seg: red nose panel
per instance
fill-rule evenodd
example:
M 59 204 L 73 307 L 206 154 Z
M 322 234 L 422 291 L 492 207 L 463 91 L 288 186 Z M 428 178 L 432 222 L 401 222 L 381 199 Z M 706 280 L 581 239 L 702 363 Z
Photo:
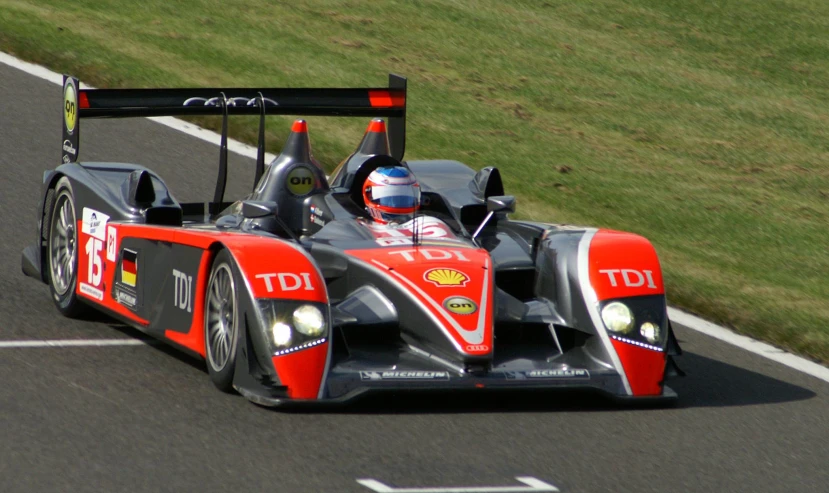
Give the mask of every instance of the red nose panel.
M 599 230 L 591 241 L 589 254 L 590 272 L 590 281 L 599 300 L 647 295 L 664 294 L 664 289 L 660 266 L 655 250 L 648 240 L 638 235 L 607 230 Z
M 354 250 L 345 252 L 366 262 L 383 273 L 413 295 L 443 329 L 462 353 L 472 356 L 485 356 L 492 352 L 492 301 L 493 283 L 491 263 L 488 253 L 480 249 L 432 246 L 420 246 Z
M 612 344 L 618 355 L 625 370 L 633 395 L 637 396 L 658 395 L 662 394 L 662 380 L 666 363 L 666 353 L 639 347 L 635 345 L 613 339 Z

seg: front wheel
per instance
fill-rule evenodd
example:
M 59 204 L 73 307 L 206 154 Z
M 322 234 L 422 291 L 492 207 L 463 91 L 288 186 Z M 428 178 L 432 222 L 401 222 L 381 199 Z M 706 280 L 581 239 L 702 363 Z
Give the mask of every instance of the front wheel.
M 239 316 L 238 299 L 234 277 L 233 261 L 231 256 L 227 250 L 221 250 L 214 260 L 209 279 L 205 301 L 204 327 L 206 360 L 208 372 L 211 380 L 215 386 L 224 392 L 233 392 L 232 384 L 235 370 L 236 350 L 239 331 Z
M 86 308 L 78 298 L 76 293 L 78 257 L 77 250 L 78 234 L 73 192 L 68 178 L 63 177 L 58 182 L 55 188 L 55 197 L 49 212 L 48 222 L 47 249 L 48 277 L 51 294 L 58 309 L 63 315 L 70 317 L 76 317 L 82 314 Z

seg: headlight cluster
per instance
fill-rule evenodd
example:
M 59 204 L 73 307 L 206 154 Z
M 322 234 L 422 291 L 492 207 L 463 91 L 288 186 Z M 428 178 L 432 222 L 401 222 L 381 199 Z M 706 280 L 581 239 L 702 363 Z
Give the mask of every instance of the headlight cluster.
M 663 341 L 663 331 L 661 327 L 663 320 L 662 309 L 654 311 L 653 305 L 655 300 L 641 300 L 628 299 L 624 301 L 612 301 L 604 305 L 601 310 L 601 318 L 608 331 L 619 336 L 643 340 L 650 344 L 660 346 Z
M 265 328 L 275 352 L 283 353 L 301 349 L 322 343 L 328 334 L 328 325 L 324 312 L 325 305 L 314 303 L 307 303 L 283 300 L 267 299 L 260 299 L 258 301 Z

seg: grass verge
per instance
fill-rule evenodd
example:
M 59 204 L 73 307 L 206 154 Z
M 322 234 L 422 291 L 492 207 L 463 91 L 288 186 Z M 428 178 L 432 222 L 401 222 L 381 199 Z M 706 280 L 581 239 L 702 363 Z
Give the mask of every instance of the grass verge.
M 671 303 L 825 363 L 829 362 L 829 202 L 829 41 L 829 4 L 814 0 L 699 2 L 679 0 L 597 0 L 589 2 L 407 1 L 372 2 L 336 1 L 283 2 L 196 0 L 167 1 L 85 0 L 0 0 L 0 49 L 70 74 L 99 87 L 208 86 L 382 86 L 389 71 L 410 77 L 408 158 L 455 158 L 476 167 L 497 165 L 505 174 L 507 190 L 521 197 L 522 218 L 594 225 L 632 231 L 650 238 L 661 255 Z M 363 120 L 311 120 L 315 153 L 329 169 L 352 150 L 366 124 Z M 255 123 L 247 119 L 233 120 L 232 135 L 243 140 L 254 141 Z M 281 143 L 289 126 L 271 123 L 270 143 Z

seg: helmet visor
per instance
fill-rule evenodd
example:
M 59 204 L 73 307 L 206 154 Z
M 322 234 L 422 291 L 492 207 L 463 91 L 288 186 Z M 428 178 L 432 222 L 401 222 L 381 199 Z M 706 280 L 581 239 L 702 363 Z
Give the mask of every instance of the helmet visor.
M 411 209 L 417 207 L 420 201 L 420 192 L 419 187 L 411 185 L 386 185 L 372 187 L 371 194 L 371 200 L 376 205 L 396 209 Z

